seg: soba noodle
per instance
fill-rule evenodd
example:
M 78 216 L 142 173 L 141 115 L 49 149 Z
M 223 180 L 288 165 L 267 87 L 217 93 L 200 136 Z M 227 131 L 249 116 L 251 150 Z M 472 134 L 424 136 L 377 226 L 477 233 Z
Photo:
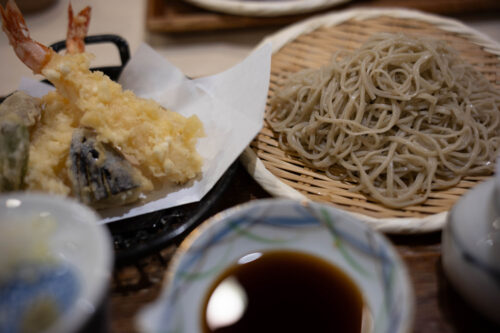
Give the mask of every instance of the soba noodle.
M 329 64 L 317 69 L 308 69 L 291 75 L 272 99 L 267 119 L 272 129 L 278 133 L 280 146 L 297 154 L 311 167 L 323 170 L 330 178 L 350 180 L 355 183 L 354 191 L 360 191 L 389 207 L 399 208 L 422 203 L 427 199 L 431 190 L 448 188 L 458 183 L 464 176 L 489 174 L 493 172 L 500 140 L 500 94 L 483 75 L 461 59 L 456 51 L 442 41 L 386 33 L 375 35 L 351 54 L 336 53 Z

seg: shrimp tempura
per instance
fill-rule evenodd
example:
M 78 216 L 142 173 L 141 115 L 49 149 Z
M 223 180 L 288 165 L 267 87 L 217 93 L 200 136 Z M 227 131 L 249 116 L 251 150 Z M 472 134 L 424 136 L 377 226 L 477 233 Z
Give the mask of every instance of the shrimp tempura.
M 201 170 L 202 160 L 195 148 L 198 138 L 203 135 L 202 124 L 196 116 L 186 117 L 162 107 L 154 101 L 140 98 L 130 91 L 124 91 L 120 85 L 101 72 L 91 72 L 89 68 L 93 55 L 83 52 L 83 46 L 80 42 L 86 32 L 90 11 L 82 11 L 82 16 L 88 20 L 77 29 L 68 33 L 68 54 L 58 54 L 51 49 L 31 39 L 23 17 L 14 2 L 10 0 L 4 9 L 0 6 L 3 21 L 2 27 L 20 60 L 36 73 L 42 73 L 55 87 L 59 96 L 53 95 L 52 99 L 66 102 L 74 109 L 75 117 L 66 114 L 67 123 L 60 131 L 68 134 L 78 127 L 92 128 L 96 133 L 98 141 L 115 147 L 154 184 L 162 184 L 166 180 L 178 183 L 183 183 L 197 176 Z M 68 146 L 58 149 L 60 155 L 69 148 L 68 138 L 57 143 Z M 53 119 L 58 117 L 58 110 L 51 110 L 50 115 Z M 67 176 L 56 175 L 64 183 Z M 72 8 L 68 10 L 72 18 Z M 61 158 L 61 156 L 51 156 L 51 158 Z M 67 174 L 66 167 L 62 166 Z

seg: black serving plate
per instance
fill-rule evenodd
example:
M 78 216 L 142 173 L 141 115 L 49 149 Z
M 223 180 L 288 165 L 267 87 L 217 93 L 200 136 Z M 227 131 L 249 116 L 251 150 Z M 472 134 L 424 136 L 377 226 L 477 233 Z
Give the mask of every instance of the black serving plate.
M 238 166 L 236 160 L 228 169 L 214 186 L 204 197 L 201 201 L 184 205 L 161 210 L 130 218 L 119 220 L 106 224 L 112 235 L 115 254 L 115 265 L 134 263 L 137 259 L 153 253 L 177 241 L 193 228 L 209 216 L 210 210 L 220 199 L 233 178 Z M 102 71 L 112 79 L 116 81 L 130 57 L 129 44 L 122 38 L 116 35 L 97 35 L 85 37 L 85 44 L 112 43 L 117 47 L 120 55 L 121 65 L 104 67 L 92 68 L 92 70 Z M 57 52 L 66 48 L 65 40 L 50 45 Z
M 146 214 L 109 223 L 107 225 L 113 237 L 115 253 L 115 261 L 117 265 L 121 265 L 133 262 L 142 257 L 160 250 L 169 244 L 172 244 L 179 240 L 191 230 L 210 216 L 211 210 L 222 198 L 233 178 L 238 166 L 237 160 L 228 169 L 210 191 L 205 195 L 201 201 L 170 208 Z

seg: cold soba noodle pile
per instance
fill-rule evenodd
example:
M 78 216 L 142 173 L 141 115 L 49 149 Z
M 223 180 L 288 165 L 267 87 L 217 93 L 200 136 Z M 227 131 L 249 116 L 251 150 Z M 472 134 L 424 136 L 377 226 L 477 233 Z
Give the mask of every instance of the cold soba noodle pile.
M 461 59 L 456 51 L 442 41 L 386 33 L 375 35 L 351 54 L 336 53 L 329 64 L 318 69 L 309 69 L 291 75 L 272 99 L 268 120 L 274 131 L 279 132 L 280 146 L 297 154 L 310 166 L 323 170 L 330 178 L 351 180 L 357 184 L 352 190 L 365 193 L 386 206 L 398 208 L 425 202 L 431 190 L 448 188 L 458 183 L 464 176 L 490 174 L 493 170 L 499 144 L 500 94 L 483 75 Z

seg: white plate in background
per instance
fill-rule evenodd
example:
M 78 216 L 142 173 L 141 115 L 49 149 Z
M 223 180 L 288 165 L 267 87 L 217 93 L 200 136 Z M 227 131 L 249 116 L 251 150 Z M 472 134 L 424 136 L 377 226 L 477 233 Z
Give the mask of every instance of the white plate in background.
M 206 9 L 230 14 L 248 16 L 255 16 L 268 17 L 308 13 L 324 9 L 345 3 L 352 0 L 184 0 L 187 2 Z

